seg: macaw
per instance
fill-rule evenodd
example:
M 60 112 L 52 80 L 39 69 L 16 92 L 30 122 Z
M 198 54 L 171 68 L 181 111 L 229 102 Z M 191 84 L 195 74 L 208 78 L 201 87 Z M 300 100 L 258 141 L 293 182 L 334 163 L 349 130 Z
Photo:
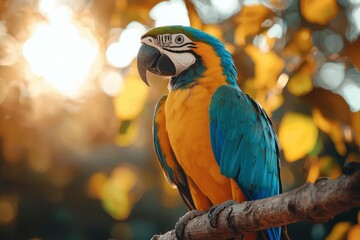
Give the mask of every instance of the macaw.
M 213 205 L 217 205 L 232 199 L 238 202 L 260 199 L 279 194 L 281 190 L 281 185 L 279 165 L 279 146 L 277 137 L 269 118 L 261 106 L 248 95 L 241 91 L 237 84 L 237 72 L 231 55 L 220 41 L 214 37 L 204 32 L 190 27 L 180 26 L 165 26 L 151 29 L 141 37 L 141 45 L 137 58 L 137 65 L 140 77 L 148 85 L 146 72 L 149 71 L 156 75 L 169 77 L 168 94 L 161 97 L 156 105 L 153 122 L 153 139 L 157 156 L 163 171 L 170 184 L 177 187 L 180 194 L 189 209 L 203 210 L 208 211 Z M 261 234 L 255 233 L 246 234 L 244 239 L 256 239 L 259 234 L 260 238 L 273 240 L 280 239 L 281 228 L 265 229 Z

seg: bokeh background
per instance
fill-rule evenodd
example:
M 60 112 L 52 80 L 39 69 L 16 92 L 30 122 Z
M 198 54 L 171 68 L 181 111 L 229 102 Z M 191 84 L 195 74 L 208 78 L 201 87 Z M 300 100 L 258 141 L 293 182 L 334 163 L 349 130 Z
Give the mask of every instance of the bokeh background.
M 166 92 L 167 79 L 153 79 L 151 91 L 138 77 L 135 60 L 141 36 L 149 27 L 174 24 L 190 25 L 203 30 L 221 39 L 233 56 L 238 70 L 239 86 L 258 101 L 272 118 L 282 146 L 282 177 L 285 192 L 297 187 L 308 181 L 313 182 L 320 176 L 335 178 L 340 175 L 345 162 L 359 161 L 360 129 L 360 0 L 192 0 L 147 1 L 133 0 L 0 0 L 0 239 L 65 240 L 149 239 L 152 235 L 172 229 L 177 220 L 186 210 L 175 190 L 171 189 L 164 179 L 154 154 L 151 136 L 151 123 L 154 105 L 159 97 Z M 323 224 L 301 223 L 288 226 L 291 239 L 360 240 L 359 209 L 354 209 Z

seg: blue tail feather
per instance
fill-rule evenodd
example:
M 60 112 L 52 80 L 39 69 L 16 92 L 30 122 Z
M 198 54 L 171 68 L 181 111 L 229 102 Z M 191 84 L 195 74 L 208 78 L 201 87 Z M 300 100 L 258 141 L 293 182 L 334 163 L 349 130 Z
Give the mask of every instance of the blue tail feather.
M 269 239 L 270 240 L 280 240 L 281 234 L 281 227 L 277 227 L 279 228 L 270 228 L 265 230 Z

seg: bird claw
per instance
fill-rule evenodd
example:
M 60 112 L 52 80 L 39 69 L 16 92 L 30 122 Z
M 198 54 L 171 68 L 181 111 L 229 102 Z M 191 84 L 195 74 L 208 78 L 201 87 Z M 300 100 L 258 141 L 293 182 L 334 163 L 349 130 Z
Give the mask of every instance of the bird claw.
M 197 217 L 206 213 L 205 211 L 195 210 L 194 210 L 187 212 L 184 216 L 179 219 L 179 220 L 175 225 L 175 232 L 177 240 L 180 240 L 184 239 L 185 228 L 189 221 Z
M 216 228 L 218 225 L 219 214 L 226 208 L 237 203 L 237 202 L 233 200 L 229 200 L 225 202 L 218 205 L 215 205 L 210 208 L 208 215 L 209 219 L 209 223 L 211 227 Z

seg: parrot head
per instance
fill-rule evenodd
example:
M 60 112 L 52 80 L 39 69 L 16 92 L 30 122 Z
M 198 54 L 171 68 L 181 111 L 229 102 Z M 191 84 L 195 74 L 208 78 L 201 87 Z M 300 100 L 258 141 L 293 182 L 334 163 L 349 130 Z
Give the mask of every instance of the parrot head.
M 166 26 L 151 29 L 141 37 L 141 44 L 137 57 L 137 65 L 140 76 L 145 83 L 148 84 L 146 74 L 147 71 L 160 76 L 167 76 L 171 78 L 170 85 L 171 88 L 177 88 L 186 86 L 192 83 L 208 69 L 212 69 L 212 71 L 221 71 L 229 83 L 236 84 L 236 70 L 230 53 L 226 51 L 223 44 L 216 38 L 204 32 L 190 27 L 180 26 Z

